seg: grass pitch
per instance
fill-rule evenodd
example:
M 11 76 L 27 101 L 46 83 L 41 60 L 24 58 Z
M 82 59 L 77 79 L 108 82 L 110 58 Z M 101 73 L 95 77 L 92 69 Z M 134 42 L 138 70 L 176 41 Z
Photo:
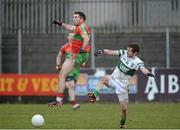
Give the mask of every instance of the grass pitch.
M 64 106 L 59 108 L 54 106 L 53 108 L 49 107 L 45 104 L 0 104 L 0 129 L 31 129 L 36 128 L 31 125 L 31 119 L 34 114 L 42 114 L 45 119 L 45 123 L 40 129 L 119 129 L 120 110 L 119 105 L 114 103 L 115 104 L 109 103 L 98 103 L 94 104 L 86 103 L 82 103 L 80 110 L 73 111 L 71 106 L 69 104 L 65 104 Z M 148 128 L 152 129 L 154 128 L 158 129 L 175 128 L 180 128 L 180 103 L 177 104 L 173 103 L 142 103 L 138 104 L 129 104 L 129 113 L 127 121 L 128 128 Z

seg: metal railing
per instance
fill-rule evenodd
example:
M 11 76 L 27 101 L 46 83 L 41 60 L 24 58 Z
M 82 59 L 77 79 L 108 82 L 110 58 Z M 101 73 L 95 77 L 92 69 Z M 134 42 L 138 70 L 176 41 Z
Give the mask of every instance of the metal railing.
M 74 11 L 83 11 L 87 16 L 87 22 L 90 26 L 97 33 L 110 33 L 133 32 L 164 32 L 167 27 L 174 32 L 180 32 L 180 0 L 1 0 L 1 8 L 0 6 L 2 33 L 5 34 L 18 34 L 18 29 L 22 29 L 22 34 L 50 34 L 61 33 L 64 31 L 56 26 L 52 25 L 52 21 L 55 19 L 59 19 L 72 24 L 72 16 Z

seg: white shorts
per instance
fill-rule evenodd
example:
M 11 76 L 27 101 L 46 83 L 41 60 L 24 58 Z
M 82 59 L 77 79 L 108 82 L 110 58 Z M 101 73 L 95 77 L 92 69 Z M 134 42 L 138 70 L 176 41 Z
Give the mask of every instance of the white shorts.
M 121 102 L 126 101 L 124 102 L 128 103 L 128 94 L 121 93 L 123 94 L 117 94 L 119 102 Z
M 128 102 L 128 88 L 126 87 L 124 87 L 115 80 L 110 76 L 108 76 L 109 82 L 108 86 L 111 87 L 115 87 L 116 91 L 116 93 L 118 97 L 119 102 L 125 101 Z

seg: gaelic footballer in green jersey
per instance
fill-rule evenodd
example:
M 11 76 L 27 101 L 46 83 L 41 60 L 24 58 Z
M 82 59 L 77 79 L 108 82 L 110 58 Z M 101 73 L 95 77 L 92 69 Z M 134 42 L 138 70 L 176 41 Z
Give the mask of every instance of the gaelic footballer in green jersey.
M 143 61 L 139 58 L 138 59 L 137 55 L 139 51 L 139 46 L 135 44 L 132 44 L 127 47 L 127 50 L 119 49 L 121 50 L 113 50 L 105 49 L 99 50 L 95 52 L 95 56 L 102 55 L 110 55 L 119 56 L 119 62 L 115 69 L 111 75 L 106 75 L 101 78 L 97 85 L 95 90 L 91 93 L 88 94 L 89 97 L 91 102 L 94 103 L 96 102 L 96 98 L 99 94 L 99 92 L 102 88 L 104 84 L 105 85 L 108 87 L 115 87 L 118 98 L 120 105 L 121 111 L 120 128 L 126 128 L 125 121 L 126 121 L 128 110 L 127 112 L 128 102 L 128 87 L 130 79 L 135 73 L 137 70 L 141 70 L 144 74 L 149 76 L 154 77 L 154 75 L 147 70 L 144 66 L 144 65 Z

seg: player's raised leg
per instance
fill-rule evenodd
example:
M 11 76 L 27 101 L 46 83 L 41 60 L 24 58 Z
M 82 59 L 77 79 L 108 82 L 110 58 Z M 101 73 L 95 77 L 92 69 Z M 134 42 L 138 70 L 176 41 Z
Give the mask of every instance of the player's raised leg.
M 102 88 L 104 84 L 108 86 L 109 82 L 109 80 L 107 76 L 103 76 L 100 80 L 96 86 L 95 91 L 94 89 L 92 93 L 88 93 L 88 97 L 89 97 L 91 103 L 95 103 L 96 102 L 96 98 L 99 94 L 99 92 Z

